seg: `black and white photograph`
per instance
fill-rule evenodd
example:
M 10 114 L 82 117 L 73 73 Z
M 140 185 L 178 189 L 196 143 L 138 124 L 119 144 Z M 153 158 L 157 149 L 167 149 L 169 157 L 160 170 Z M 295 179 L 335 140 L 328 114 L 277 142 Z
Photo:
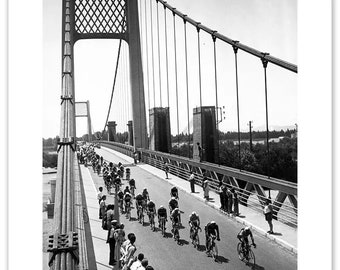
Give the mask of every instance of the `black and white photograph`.
M 7 258 L 13 261 L 15 251 L 25 253 L 28 248 L 38 262 L 35 269 L 146 270 L 200 269 L 267 270 L 329 269 L 332 264 L 332 236 L 334 232 L 332 200 L 335 191 L 332 187 L 332 113 L 331 42 L 327 41 L 318 54 L 308 46 L 312 29 L 318 29 L 318 39 L 331 38 L 331 23 L 322 18 L 326 30 L 322 31 L 316 27 L 307 30 L 312 14 L 307 19 L 306 8 L 295 0 L 209 0 L 43 0 L 38 3 L 32 16 L 38 13 L 34 28 L 9 16 L 7 88 L 25 88 L 24 95 L 8 90 L 5 97 L 8 101 L 6 126 L 7 180 L 4 188 L 8 205 L 5 217 L 17 216 L 17 221 L 7 221 Z M 27 47 L 26 53 L 31 58 L 24 60 L 15 52 L 16 46 L 24 47 L 33 42 L 34 52 Z M 36 247 L 30 249 L 30 242 L 12 241 L 22 235 L 34 235 Z M 28 66 L 27 73 L 38 75 L 19 78 L 19 74 Z M 314 236 L 325 233 L 324 241 L 314 242 Z M 16 70 L 11 58 L 24 65 Z M 14 182 L 13 178 L 23 178 L 26 183 Z M 308 72 L 315 76 L 305 83 Z M 308 254 L 313 245 L 319 251 Z M 13 38 L 14 33 L 21 40 L 18 44 Z M 25 229 L 28 222 L 35 230 Z M 322 97 L 315 96 L 318 87 Z M 307 259 L 322 261 L 305 263 Z M 39 90 L 31 89 L 32 82 Z

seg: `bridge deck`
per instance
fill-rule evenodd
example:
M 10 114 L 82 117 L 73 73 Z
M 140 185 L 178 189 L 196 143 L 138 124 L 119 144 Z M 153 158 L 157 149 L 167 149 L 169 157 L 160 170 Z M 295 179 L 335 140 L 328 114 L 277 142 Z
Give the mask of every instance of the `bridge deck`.
M 240 214 L 245 217 L 230 218 L 218 211 L 220 205 L 218 195 L 210 191 L 210 197 L 214 200 L 204 203 L 202 189 L 199 185 L 195 187 L 196 194 L 190 193 L 189 183 L 172 175 L 169 176 L 169 180 L 164 180 L 164 172 L 146 164 L 139 164 L 131 167 L 131 176 L 136 179 L 137 192 L 146 186 L 150 193 L 150 197 L 155 201 L 157 208 L 161 204 L 167 207 L 170 197 L 169 193 L 171 185 L 177 185 L 180 191 L 180 197 L 179 204 L 182 211 L 182 223 L 187 228 L 179 230 L 183 245 L 179 246 L 172 240 L 162 238 L 159 232 L 151 232 L 148 226 L 143 226 L 136 221 L 127 221 L 123 216 L 120 221 L 125 224 L 126 233 L 133 232 L 137 235 L 137 253 L 142 252 L 148 257 L 149 263 L 157 269 L 204 269 L 221 269 L 221 264 L 226 264 L 233 269 L 247 269 L 245 265 L 238 260 L 236 250 L 237 241 L 236 236 L 243 223 L 251 225 L 255 231 L 255 242 L 259 245 L 254 251 L 256 256 L 258 269 L 296 269 L 297 260 L 296 256 L 275 244 L 272 240 L 296 253 L 296 245 L 297 233 L 295 229 L 274 221 L 274 230 L 280 235 L 267 235 L 268 226 L 263 216 L 240 205 Z M 103 186 L 102 178 L 93 173 L 92 168 L 81 167 L 88 209 L 97 265 L 97 269 L 109 269 L 108 259 L 109 245 L 105 243 L 107 232 L 101 229 L 101 224 L 98 218 L 98 203 L 96 199 L 96 191 L 99 186 Z M 220 225 L 221 242 L 218 242 L 220 257 L 220 263 L 216 264 L 202 252 L 195 251 L 190 242 L 187 223 L 188 215 L 194 210 L 200 214 L 202 227 L 210 220 L 214 220 Z M 106 159 L 116 163 L 132 164 L 134 160 L 110 149 L 103 148 L 95 150 Z M 202 251 L 204 248 L 204 234 L 203 231 L 200 235 Z M 108 195 L 108 203 L 113 203 L 113 196 Z M 136 211 L 132 210 L 132 217 L 136 217 Z M 169 233 L 170 223 L 167 227 Z

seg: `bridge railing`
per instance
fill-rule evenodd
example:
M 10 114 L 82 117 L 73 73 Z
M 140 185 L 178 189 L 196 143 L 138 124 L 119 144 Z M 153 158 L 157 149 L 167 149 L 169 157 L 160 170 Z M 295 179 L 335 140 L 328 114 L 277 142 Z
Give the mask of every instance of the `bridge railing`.
M 246 206 L 262 214 L 265 202 L 268 198 L 266 190 L 271 190 L 271 194 L 276 196 L 272 199 L 274 214 L 274 218 L 293 227 L 297 227 L 297 218 L 298 214 L 297 203 L 297 184 L 282 180 L 240 170 L 224 166 L 219 166 L 215 164 L 204 162 L 200 162 L 180 156 L 143 149 L 138 149 L 141 155 L 141 161 L 145 163 L 163 170 L 164 168 L 164 161 L 168 163 L 170 173 L 175 175 L 183 179 L 188 180 L 190 174 L 190 170 L 194 171 L 196 184 L 202 185 L 204 175 L 208 178 L 211 189 L 218 192 L 219 186 L 221 182 L 230 188 L 234 188 L 238 195 L 239 201 L 242 205 Z M 102 145 L 110 148 L 133 158 L 134 147 L 114 142 L 100 141 Z

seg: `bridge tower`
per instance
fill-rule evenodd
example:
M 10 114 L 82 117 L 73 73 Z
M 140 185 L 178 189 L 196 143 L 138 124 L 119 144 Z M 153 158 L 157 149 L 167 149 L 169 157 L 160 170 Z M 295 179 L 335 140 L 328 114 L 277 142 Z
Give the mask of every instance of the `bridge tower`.
M 73 57 L 73 50 L 75 42 L 82 39 L 123 39 L 129 46 L 130 81 L 131 87 L 133 122 L 133 128 L 134 134 L 133 141 L 133 145 L 138 148 L 148 148 L 144 90 L 142 63 L 138 13 L 138 5 L 137 0 L 103 0 L 97 1 L 85 0 L 63 0 L 63 28 L 62 40 L 63 72 L 67 69 L 67 76 L 63 85 L 63 89 L 67 88 L 70 93 L 74 94 L 74 83 L 73 74 L 74 70 Z
M 92 127 L 90 111 L 90 102 L 88 101 L 84 102 L 75 102 L 76 106 L 75 113 L 75 117 L 86 117 L 87 119 L 87 131 L 88 137 L 87 141 L 90 142 L 92 141 Z M 86 114 L 82 113 L 83 110 L 80 109 L 81 106 L 84 106 L 85 104 L 86 110 Z

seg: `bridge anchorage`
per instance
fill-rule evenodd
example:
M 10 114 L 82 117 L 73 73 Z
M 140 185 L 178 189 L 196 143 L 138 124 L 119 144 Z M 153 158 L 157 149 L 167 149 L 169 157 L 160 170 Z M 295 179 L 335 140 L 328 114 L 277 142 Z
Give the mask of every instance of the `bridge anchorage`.
M 139 1 L 133 0 L 63 0 L 62 15 L 62 75 L 60 140 L 58 144 L 58 166 L 54 214 L 54 234 L 51 238 L 49 266 L 53 269 L 92 269 L 94 254 L 90 247 L 92 243 L 86 234 L 89 228 L 88 220 L 84 216 L 83 208 L 86 204 L 79 164 L 75 154 L 76 146 L 76 117 L 87 117 L 88 142 L 97 143 L 131 157 L 139 153 L 140 161 L 160 169 L 167 163 L 171 174 L 187 180 L 192 170 L 199 184 L 203 182 L 204 177 L 208 178 L 212 189 L 217 192 L 222 183 L 238 192 L 241 204 L 261 213 L 267 199 L 273 200 L 274 218 L 297 229 L 297 184 L 276 178 L 270 175 L 270 144 L 267 71 L 270 64 L 291 73 L 297 73 L 297 66 L 229 38 L 213 30 L 194 20 L 162 0 Z M 104 127 L 99 139 L 94 142 L 89 102 L 75 102 L 74 63 L 74 46 L 77 41 L 86 39 L 119 39 L 119 47 L 114 81 L 109 108 Z M 259 60 L 260 68 L 263 68 L 266 124 L 266 175 L 250 172 L 241 167 L 241 135 L 239 83 L 239 56 L 240 52 Z M 235 67 L 236 111 L 238 138 L 238 155 L 233 158 L 240 160 L 238 168 L 229 167 L 221 162 L 222 131 L 220 127 L 223 123 L 225 106 L 220 104 L 220 84 L 222 75 L 219 50 L 222 45 L 230 48 Z M 131 118 L 124 119 L 127 130 L 127 137 L 120 142 L 118 116 L 114 120 L 109 120 L 112 102 L 119 76 L 129 76 L 128 83 L 124 87 L 129 90 L 130 96 L 126 109 L 131 111 Z M 192 39 L 191 27 L 197 36 L 197 85 L 196 97 L 190 98 L 189 90 L 191 82 L 190 63 L 193 55 L 191 48 L 188 44 Z M 205 59 L 202 40 L 208 36 L 212 51 L 208 52 L 212 57 L 212 73 L 208 81 L 213 83 L 206 95 L 203 90 L 208 87 L 203 83 Z M 124 75 L 118 73 L 119 65 L 122 43 L 129 48 L 127 52 L 129 72 Z M 164 22 L 160 22 L 159 7 L 163 7 Z M 160 29 L 163 23 L 164 29 L 164 40 L 160 40 Z M 185 156 L 178 155 L 181 146 L 185 148 Z M 77 108 L 85 107 L 86 113 L 80 113 Z M 167 35 L 170 28 L 173 32 L 173 36 Z M 171 133 L 177 128 L 177 136 Z M 182 23 L 183 29 L 179 29 L 178 24 Z M 184 127 L 182 134 L 178 131 Z M 271 198 L 270 190 L 275 197 Z M 192 100 L 197 98 L 196 104 Z

